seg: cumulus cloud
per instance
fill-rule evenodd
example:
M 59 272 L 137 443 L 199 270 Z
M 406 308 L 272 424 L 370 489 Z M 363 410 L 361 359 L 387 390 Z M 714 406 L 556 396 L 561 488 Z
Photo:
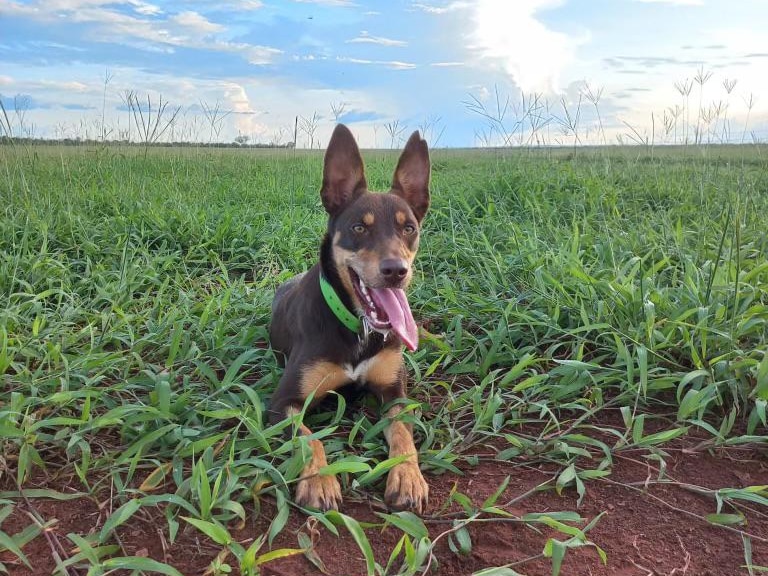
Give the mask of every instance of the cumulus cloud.
M 265 142 L 271 140 L 286 142 L 293 138 L 293 123 L 297 114 L 308 117 L 316 113 L 322 120 L 319 125 L 316 142 L 326 143 L 334 124 L 322 112 L 323 103 L 345 102 L 347 111 L 343 120 L 350 124 L 358 137 L 363 136 L 359 141 L 361 146 L 373 146 L 375 142 L 372 127 L 378 122 L 396 117 L 396 107 L 385 97 L 377 94 L 375 98 L 363 91 L 318 88 L 265 78 L 243 78 L 238 80 L 211 82 L 199 79 L 189 79 L 195 86 L 194 93 L 199 94 L 201 99 L 211 102 L 221 101 L 222 110 L 233 111 L 225 120 L 222 138 L 233 137 L 240 133 L 249 136 L 255 141 Z M 299 133 L 299 146 L 306 146 L 305 136 Z M 163 77 L 152 78 L 154 84 Z
M 574 60 L 576 51 L 580 45 L 588 41 L 587 33 L 576 37 L 550 29 L 536 16 L 543 10 L 559 6 L 562 2 L 558 0 L 527 0 L 516 2 L 504 0 L 479 0 L 473 4 L 472 13 L 474 28 L 470 35 L 471 49 L 482 58 L 489 58 L 498 63 L 502 68 L 524 92 L 558 92 L 561 75 Z
M 238 134 L 243 134 L 251 136 L 264 134 L 268 127 L 262 122 L 258 120 L 260 112 L 253 107 L 246 90 L 243 85 L 233 82 L 224 82 L 222 86 L 224 93 L 224 109 L 233 113 L 233 121 L 234 127 Z

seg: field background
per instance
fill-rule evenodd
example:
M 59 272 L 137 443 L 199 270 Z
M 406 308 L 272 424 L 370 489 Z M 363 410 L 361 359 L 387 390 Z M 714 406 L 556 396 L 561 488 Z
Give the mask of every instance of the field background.
M 760 145 L 433 151 L 432 207 L 426 218 L 410 302 L 425 330 L 419 351 L 408 355 L 417 443 L 427 480 L 434 485 L 428 517 L 386 514 L 381 505 L 386 453 L 376 406 L 366 401 L 347 404 L 340 397 L 307 419 L 325 443 L 333 469 L 342 473 L 347 510 L 303 519 L 290 506 L 290 492 L 306 456 L 301 439 L 285 440 L 282 426 L 268 427 L 264 407 L 280 373 L 265 338 L 274 286 L 314 264 L 326 220 L 318 196 L 323 154 L 312 151 L 3 145 L 0 150 L 0 383 L 0 567 L 11 573 L 103 574 L 119 568 L 169 573 L 253 573 L 290 560 L 301 570 L 322 569 L 333 530 L 344 535 L 361 573 L 415 574 L 472 554 L 480 532 L 510 525 L 533 527 L 537 551 L 486 574 L 555 573 L 577 550 L 582 573 L 608 574 L 627 563 L 589 531 L 604 521 L 599 513 L 583 515 L 578 503 L 606 482 L 626 482 L 612 472 L 622 457 L 646 464 L 649 479 L 676 485 L 666 474 L 668 462 L 704 456 L 754 464 L 749 481 L 695 486 L 704 504 L 687 521 L 711 526 L 713 538 L 736 537 L 734 573 L 757 573 L 768 561 L 768 494 L 766 468 L 768 377 L 768 160 Z M 370 189 L 389 189 L 396 152 L 364 151 Z M 159 526 L 164 538 L 161 551 L 129 545 L 131 526 Z M 492 462 L 501 466 L 489 492 L 455 483 Z M 510 496 L 508 482 L 535 466 L 544 466 L 549 479 Z M 95 509 L 88 526 L 64 528 L 57 515 L 84 502 Z M 521 512 L 520 503 L 543 490 L 554 498 Z M 176 543 L 192 541 L 197 552 L 167 553 Z M 457 575 L 503 564 L 478 561 Z M 361 520 L 360 506 L 373 509 Z

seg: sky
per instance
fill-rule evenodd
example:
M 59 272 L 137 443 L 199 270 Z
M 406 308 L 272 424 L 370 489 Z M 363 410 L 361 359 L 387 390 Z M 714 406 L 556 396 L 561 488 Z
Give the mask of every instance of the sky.
M 768 43 L 765 36 L 768 8 L 767 0 L 391 0 L 0 0 L 0 95 L 14 134 L 61 138 L 141 138 L 126 99 L 136 94 L 145 113 L 148 99 L 155 111 L 160 101 L 168 103 L 161 127 L 178 106 L 180 111 L 162 135 L 163 139 L 230 142 L 238 136 L 250 142 L 283 143 L 296 139 L 298 147 L 324 147 L 336 120 L 349 125 L 363 147 L 399 147 L 413 129 L 420 129 L 433 147 L 459 147 L 513 144 L 664 143 L 768 140 Z

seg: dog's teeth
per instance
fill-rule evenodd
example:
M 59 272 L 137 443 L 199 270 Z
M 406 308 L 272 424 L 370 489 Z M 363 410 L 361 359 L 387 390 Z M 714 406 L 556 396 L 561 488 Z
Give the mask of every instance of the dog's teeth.
M 370 313 L 372 319 L 377 320 L 378 320 L 378 316 L 376 312 L 374 311 L 372 311 L 371 314 Z

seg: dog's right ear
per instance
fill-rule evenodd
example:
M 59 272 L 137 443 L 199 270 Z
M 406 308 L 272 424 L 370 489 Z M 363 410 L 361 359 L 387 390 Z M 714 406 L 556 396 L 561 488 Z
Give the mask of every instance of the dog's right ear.
M 335 128 L 330 140 L 325 156 L 321 196 L 324 207 L 331 217 L 338 214 L 347 204 L 356 198 L 366 190 L 367 185 L 364 173 L 364 166 L 358 147 L 350 130 L 344 124 L 339 124 Z

